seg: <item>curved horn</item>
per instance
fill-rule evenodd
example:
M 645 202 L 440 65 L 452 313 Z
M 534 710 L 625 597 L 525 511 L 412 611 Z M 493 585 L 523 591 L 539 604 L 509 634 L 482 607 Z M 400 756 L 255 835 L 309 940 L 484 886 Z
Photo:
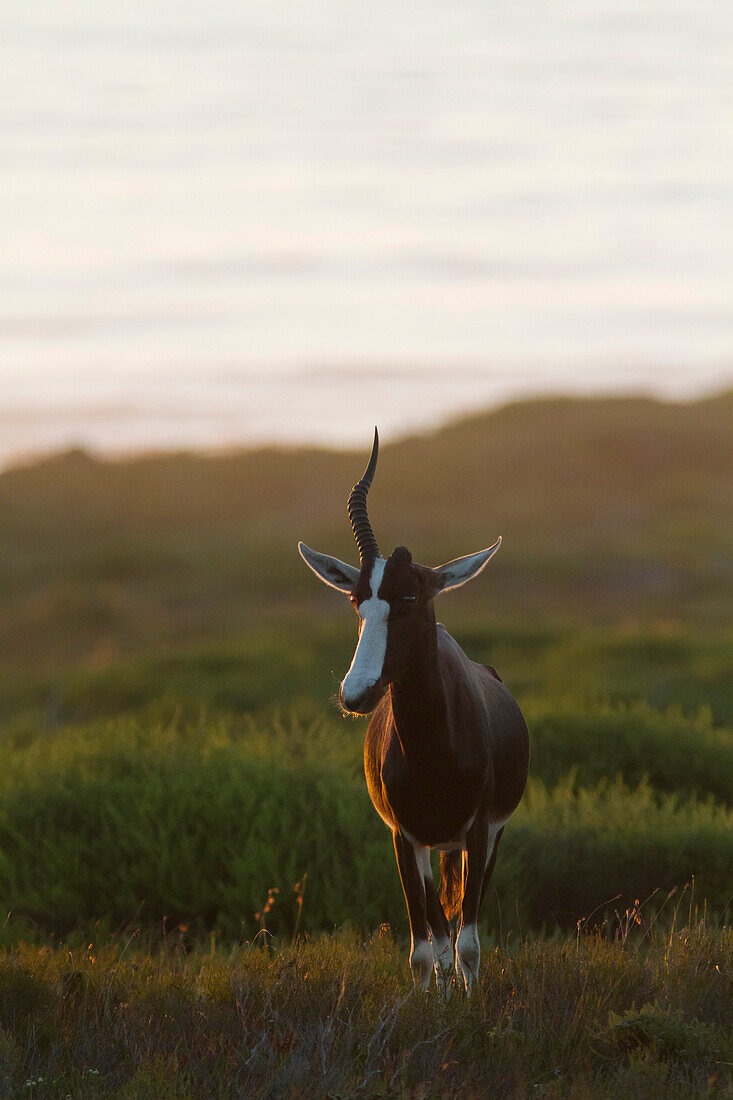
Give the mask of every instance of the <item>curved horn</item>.
M 366 497 L 372 482 L 377 463 L 379 442 L 378 432 L 375 426 L 374 440 L 370 459 L 364 474 L 358 483 L 353 488 L 348 499 L 347 508 L 352 527 L 359 550 L 361 564 L 372 561 L 381 556 L 378 545 L 370 524 L 367 511 Z

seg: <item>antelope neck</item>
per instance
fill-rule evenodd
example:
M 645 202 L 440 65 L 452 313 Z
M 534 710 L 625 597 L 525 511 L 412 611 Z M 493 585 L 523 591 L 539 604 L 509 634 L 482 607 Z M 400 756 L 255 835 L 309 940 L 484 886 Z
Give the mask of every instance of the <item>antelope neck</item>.
M 434 614 L 431 606 L 428 620 L 421 634 L 420 643 L 414 650 L 405 672 L 390 687 L 392 710 L 396 732 L 406 758 L 418 759 L 425 758 L 435 759 L 436 755 L 447 752 L 449 748 L 447 729 L 447 704 L 438 653 L 437 626 Z

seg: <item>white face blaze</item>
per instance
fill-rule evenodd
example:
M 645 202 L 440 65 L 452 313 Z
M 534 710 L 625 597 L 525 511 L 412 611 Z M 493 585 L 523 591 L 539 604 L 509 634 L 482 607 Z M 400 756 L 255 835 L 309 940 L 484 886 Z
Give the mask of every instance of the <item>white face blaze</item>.
M 377 594 L 383 578 L 386 561 L 379 557 L 373 565 L 370 581 L 371 596 L 359 605 L 359 613 L 362 623 L 358 644 L 350 667 L 341 684 L 341 699 L 347 709 L 351 703 L 357 703 L 369 688 L 373 687 L 382 675 L 387 645 L 388 620 L 390 608 L 389 602 L 379 599 Z

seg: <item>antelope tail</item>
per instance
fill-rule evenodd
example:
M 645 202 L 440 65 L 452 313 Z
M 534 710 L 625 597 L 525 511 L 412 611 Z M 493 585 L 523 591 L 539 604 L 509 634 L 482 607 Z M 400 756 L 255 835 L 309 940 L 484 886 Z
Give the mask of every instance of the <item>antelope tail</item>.
M 440 863 L 442 878 L 440 890 L 440 898 L 446 917 L 450 920 L 460 908 L 463 895 L 463 880 L 462 869 L 463 853 L 459 850 L 446 851 L 440 851 Z

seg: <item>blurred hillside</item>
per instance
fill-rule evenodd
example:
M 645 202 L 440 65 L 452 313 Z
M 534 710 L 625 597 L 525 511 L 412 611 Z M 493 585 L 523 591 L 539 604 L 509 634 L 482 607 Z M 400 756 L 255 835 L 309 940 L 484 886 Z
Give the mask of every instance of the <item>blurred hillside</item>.
M 181 454 L 113 462 L 75 451 L 0 476 L 0 798 L 0 894 L 10 916 L 0 930 L 0 944 L 68 935 L 87 945 L 106 930 L 181 924 L 195 937 L 259 935 L 263 900 L 274 886 L 280 899 L 268 931 L 288 936 L 295 931 L 294 883 L 309 882 L 301 929 L 314 934 L 348 922 L 358 928 L 407 927 L 399 880 L 381 821 L 372 811 L 360 773 L 364 724 L 344 721 L 328 701 L 353 652 L 356 622 L 343 596 L 319 583 L 296 554 L 297 538 L 353 561 L 356 555 L 344 505 L 349 490 L 364 468 L 371 439 L 351 453 L 269 450 L 209 457 Z M 384 448 L 369 503 L 383 552 L 402 542 L 429 564 L 478 549 L 502 533 L 505 545 L 482 578 L 439 601 L 439 613 L 472 658 L 497 666 L 525 713 L 532 733 L 532 776 L 522 808 L 507 833 L 483 919 L 493 930 L 576 928 L 590 914 L 598 923 L 642 898 L 650 920 L 694 877 L 696 898 L 716 920 L 728 919 L 733 864 L 731 655 L 733 394 L 688 406 L 642 400 L 550 401 L 514 405 Z
M 733 596 L 733 392 L 688 405 L 646 399 L 557 399 L 518 403 L 382 448 L 369 512 L 384 553 L 404 542 L 418 560 L 431 564 L 482 548 L 501 534 L 505 543 L 484 577 L 441 608 L 442 617 L 524 622 L 543 619 L 597 623 L 667 623 L 682 629 L 726 626 Z M 208 456 L 184 453 L 108 462 L 76 450 L 0 474 L 0 581 L 3 605 L 0 656 L 5 666 L 99 662 L 165 642 L 240 633 L 305 612 L 327 614 L 339 609 L 341 597 L 320 585 L 296 555 L 297 539 L 351 561 L 356 555 L 344 507 L 348 491 L 363 471 L 371 441 L 364 438 L 353 452 L 272 449 Z

